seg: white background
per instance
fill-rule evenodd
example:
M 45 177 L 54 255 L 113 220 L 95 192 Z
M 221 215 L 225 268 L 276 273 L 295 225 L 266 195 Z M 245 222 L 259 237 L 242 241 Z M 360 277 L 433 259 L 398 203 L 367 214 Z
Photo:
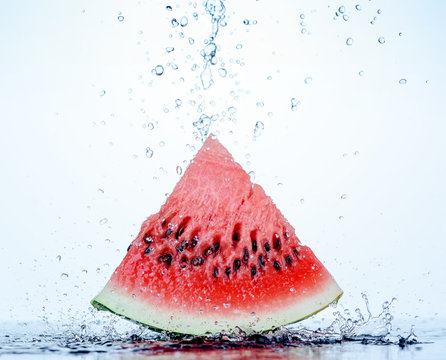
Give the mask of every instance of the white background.
M 200 102 L 206 115 L 220 114 L 221 119 L 210 126 L 247 171 L 255 171 L 255 181 L 261 184 L 294 226 L 301 240 L 313 248 L 346 292 L 340 303 L 347 308 L 362 306 L 361 293 L 366 292 L 376 312 L 384 301 L 396 297 L 393 313 L 399 318 L 445 317 L 446 233 L 446 165 L 444 3 L 440 1 L 280 1 L 226 1 L 228 26 L 221 28 L 217 39 L 219 64 L 213 67 L 215 84 L 207 91 L 202 90 L 199 75 L 203 62 L 199 53 L 211 30 L 210 18 L 201 3 L 155 1 L 16 1 L 3 4 L 0 16 L 0 161 L 2 172 L 0 180 L 0 307 L 0 321 L 49 320 L 67 321 L 85 316 L 91 298 L 102 288 L 146 217 L 157 211 L 179 178 L 176 167 L 184 168 L 200 145 L 193 134 Z M 186 15 L 190 23 L 185 27 L 172 28 L 170 20 Z M 334 18 L 336 10 L 343 4 L 350 19 Z M 265 125 L 256 142 L 252 137 L 257 120 Z M 160 63 L 166 71 L 160 76 L 152 75 L 151 70 Z M 217 70 L 223 62 L 229 76 L 221 78 Z M 297 111 L 290 110 L 292 97 L 300 101 Z M 257 25 L 243 25 L 243 19 L 257 20 Z M 146 157 L 146 147 L 153 149 L 153 158 Z M 232 106 L 238 110 L 231 117 L 227 109 Z M 183 100 L 179 109 L 175 109 L 175 99 Z M 354 38 L 351 47 L 345 43 L 348 37 Z M 176 48 L 172 53 L 165 53 L 168 46 Z M 165 5 L 172 5 L 173 12 L 166 11 Z M 167 64 L 176 63 L 178 71 Z

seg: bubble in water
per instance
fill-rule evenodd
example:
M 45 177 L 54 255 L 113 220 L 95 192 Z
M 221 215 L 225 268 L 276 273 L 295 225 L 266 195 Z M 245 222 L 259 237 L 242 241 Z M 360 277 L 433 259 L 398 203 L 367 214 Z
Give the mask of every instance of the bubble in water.
M 179 23 L 176 18 L 173 18 L 171 21 L 172 27 L 176 27 L 180 24 Z
M 261 135 L 263 130 L 264 130 L 264 126 L 263 122 L 259 121 L 257 121 L 254 128 L 253 136 L 253 140 L 255 140 Z
M 236 49 L 240 49 L 244 46 L 243 45 L 239 43 L 239 44 L 236 45 Z
M 106 224 L 108 221 L 108 219 L 106 218 L 102 218 L 101 220 L 100 218 L 99 224 L 102 225 Z
M 302 198 L 299 200 L 301 204 L 304 204 L 305 200 L 306 199 Z
M 363 9 L 361 7 L 358 3 L 355 7 L 357 11 L 358 10 L 359 11 Z
M 339 216 L 338 218 L 339 220 L 343 220 L 345 218 L 343 216 Z
M 177 99 L 176 98 L 175 103 L 177 106 L 181 106 L 182 104 L 182 100 L 181 99 Z
M 202 142 L 206 139 L 209 133 L 209 129 L 212 123 L 212 122 L 216 121 L 218 115 L 214 115 L 210 117 L 205 114 L 202 114 L 197 122 L 193 122 L 194 127 L 200 132 Z
M 152 71 L 155 75 L 160 76 L 164 73 L 164 67 L 161 65 L 157 65 Z
M 353 44 L 353 38 L 349 37 L 348 39 L 347 37 L 346 43 L 349 47 L 350 46 Z
M 381 14 L 382 12 L 381 8 L 380 10 L 379 8 L 377 11 L 377 14 Z
M 360 70 L 358 74 L 360 75 L 358 76 L 363 76 L 364 75 L 364 71 L 362 70 L 361 71 Z
M 68 278 L 70 276 L 66 273 L 62 273 L 60 276 L 61 279 L 64 280 Z
M 100 96 L 105 96 L 106 92 L 107 91 L 103 90 L 100 92 Z
M 378 38 L 378 42 L 381 44 L 384 44 L 385 42 L 385 38 L 381 36 L 381 37 Z
M 347 197 L 347 194 L 342 194 L 341 197 L 341 199 L 347 199 L 348 195 Z
M 172 11 L 172 6 L 168 5 L 167 7 L 166 5 L 166 10 L 168 11 Z
M 169 53 L 174 51 L 174 47 L 166 47 L 166 52 Z
M 255 175 L 256 175 L 254 171 L 250 171 L 249 173 L 248 171 L 248 175 L 249 175 L 252 182 L 256 181 L 255 180 Z
M 244 25 L 249 25 L 250 23 L 248 19 L 244 19 L 243 22 Z
M 262 101 L 259 102 L 258 103 L 257 101 L 256 106 L 261 107 L 265 106 L 264 105 L 264 102 Z
M 398 35 L 401 37 L 403 35 L 402 31 L 401 33 L 400 31 Z
M 154 129 L 154 125 L 151 121 L 150 123 L 148 123 L 147 127 L 149 130 L 153 130 Z
M 218 71 L 219 75 L 224 78 L 225 77 L 227 76 L 227 70 L 224 68 L 219 68 Z
M 147 147 L 146 150 L 145 155 L 146 153 L 146 157 L 151 158 L 152 158 L 153 154 L 153 150 L 149 147 Z
M 186 27 L 188 24 L 188 18 L 185 16 L 183 16 L 180 21 L 180 25 L 183 27 Z
M 312 77 L 307 77 L 304 79 L 304 83 L 306 84 L 310 84 L 312 81 Z
M 159 144 L 160 147 L 164 147 L 165 146 L 165 142 L 164 141 L 160 141 Z
M 124 21 L 124 17 L 125 16 L 119 15 L 117 18 L 119 22 L 120 22 Z
M 182 175 L 182 167 L 181 166 L 177 166 L 176 168 L 176 172 L 178 175 Z
M 350 20 L 349 19 L 349 16 L 346 14 L 343 15 L 343 20 L 346 21 Z
M 399 80 L 399 84 L 404 85 L 407 83 L 407 79 L 403 78 Z
M 339 13 L 343 14 L 345 11 L 345 6 L 340 6 L 338 10 L 339 12 Z
M 59 256 L 56 256 L 56 259 L 59 263 L 61 260 L 61 255 L 57 255 Z
M 305 19 L 305 15 L 303 13 L 301 14 L 300 15 L 300 19 L 303 19 L 301 20 Z
M 82 272 L 82 274 L 86 275 L 88 272 L 86 269 L 83 269 Z
M 296 99 L 297 98 L 292 98 L 291 101 L 291 110 L 293 111 L 297 111 L 298 107 L 298 106 L 300 103 L 301 102 Z
M 194 44 L 195 40 L 191 37 L 189 37 L 188 40 L 189 44 L 192 45 Z

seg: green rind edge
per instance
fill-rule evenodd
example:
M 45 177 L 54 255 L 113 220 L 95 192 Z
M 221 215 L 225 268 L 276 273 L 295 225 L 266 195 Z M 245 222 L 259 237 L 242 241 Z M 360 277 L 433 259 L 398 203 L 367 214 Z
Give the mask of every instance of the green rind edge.
M 153 331 L 158 332 L 166 332 L 171 334 L 180 335 L 195 335 L 192 334 L 177 332 L 168 331 L 168 330 L 156 327 L 152 325 L 141 322 L 128 317 L 112 310 L 103 304 L 94 299 L 89 303 L 98 310 L 105 310 L 110 312 L 122 318 L 129 320 L 134 323 L 142 325 Z M 326 305 L 310 314 L 307 315 L 299 319 L 291 321 L 288 323 L 281 325 L 284 326 L 291 325 L 306 319 L 314 315 L 328 307 L 330 304 L 337 303 L 343 294 L 343 290 L 330 302 Z M 268 332 L 273 329 L 268 329 L 258 332 L 260 333 L 264 333 Z

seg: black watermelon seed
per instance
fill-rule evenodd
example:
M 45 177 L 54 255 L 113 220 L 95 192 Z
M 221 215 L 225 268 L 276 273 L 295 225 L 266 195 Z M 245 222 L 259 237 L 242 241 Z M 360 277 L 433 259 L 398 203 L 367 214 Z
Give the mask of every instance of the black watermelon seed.
M 293 264 L 292 263 L 291 257 L 287 255 L 285 258 L 286 263 L 289 265 Z
M 234 262 L 233 266 L 234 270 L 235 271 L 239 270 L 241 265 L 241 261 L 238 259 L 237 258 Z
M 150 245 L 148 246 L 147 247 L 144 252 L 145 254 L 149 254 L 151 251 Z
M 230 271 L 231 271 L 229 267 L 228 266 L 225 270 L 225 273 L 228 277 L 230 275 Z
M 296 247 L 295 249 L 294 247 L 293 252 L 296 257 L 298 257 L 299 253 L 299 251 Z
M 183 268 L 187 266 L 188 259 L 184 256 L 183 256 L 180 262 L 180 267 Z
M 270 246 L 268 242 L 265 242 L 264 244 L 264 248 L 266 252 L 269 252 L 270 250 Z
M 157 261 L 164 262 L 168 265 L 170 265 L 172 261 L 172 255 L 170 254 L 166 254 L 161 256 L 157 259 L 159 260 Z
M 252 249 L 255 253 L 257 250 L 257 242 L 256 240 L 252 240 Z
M 127 252 L 131 249 L 132 245 L 132 243 L 128 246 L 127 251 Z
M 147 234 L 145 234 L 143 238 L 143 239 L 146 244 L 150 244 L 152 242 L 152 238 L 151 235 Z
M 285 234 L 283 234 L 286 239 L 290 238 L 289 237 L 289 234 L 286 230 L 284 233 Z
M 213 271 L 213 273 L 214 277 L 218 277 L 219 273 L 219 270 L 216 266 Z
M 246 262 L 248 261 L 249 257 L 249 253 L 247 249 L 245 248 L 243 252 L 243 261 Z
M 165 226 L 167 222 L 165 218 L 163 218 L 162 222 L 162 226 Z
M 201 257 L 195 257 L 191 260 L 191 264 L 195 266 L 199 266 L 203 264 L 204 263 L 204 259 Z
M 177 239 L 183 234 L 184 230 L 184 228 L 182 227 L 179 229 L 178 230 L 175 235 L 176 240 Z
M 197 245 L 198 241 L 198 237 L 196 236 L 195 235 L 191 241 L 191 247 L 193 248 Z
M 188 242 L 185 240 L 181 242 L 176 248 L 177 251 L 180 252 L 181 252 L 188 248 Z
M 219 249 L 220 247 L 220 243 L 218 242 L 217 241 L 214 245 L 214 250 L 215 254 Z
M 169 230 L 168 228 L 164 236 L 162 237 L 165 238 L 169 236 L 172 234 L 172 229 L 169 228 Z
M 259 265 L 263 268 L 265 265 L 265 260 L 263 256 L 261 255 L 260 254 L 258 261 L 259 259 Z
M 273 246 L 275 249 L 279 249 L 281 245 L 280 238 L 278 234 L 274 234 L 273 239 Z
M 209 247 L 203 252 L 203 256 L 206 257 L 212 254 L 214 250 L 213 247 Z
M 239 237 L 238 233 L 234 233 L 232 237 L 233 241 L 237 241 L 235 242 L 239 241 Z
M 280 264 L 276 261 L 274 261 L 273 265 L 276 270 L 280 270 Z
M 255 276 L 257 272 L 257 270 L 255 266 L 253 266 L 251 270 L 252 277 L 253 276 Z

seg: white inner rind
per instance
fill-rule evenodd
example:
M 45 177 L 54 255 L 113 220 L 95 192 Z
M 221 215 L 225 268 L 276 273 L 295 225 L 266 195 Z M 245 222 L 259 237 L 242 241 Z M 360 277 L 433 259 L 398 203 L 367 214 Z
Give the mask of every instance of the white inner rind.
M 121 292 L 108 283 L 101 293 L 92 300 L 92 304 L 99 309 L 103 307 L 117 314 L 152 327 L 178 333 L 201 335 L 208 333 L 218 334 L 223 331 L 227 333 L 239 328 L 247 333 L 260 332 L 302 320 L 320 311 L 333 302 L 338 300 L 343 293 L 341 289 L 333 279 L 330 279 L 320 286 L 319 292 L 303 297 L 296 298 L 291 305 L 285 305 L 260 313 L 253 310 L 252 312 L 240 311 L 234 306 L 230 311 L 221 312 L 216 309 L 215 314 L 209 315 L 202 314 L 198 311 L 191 311 L 178 305 L 178 308 L 168 309 L 151 305 L 147 300 L 141 300 L 128 294 Z

